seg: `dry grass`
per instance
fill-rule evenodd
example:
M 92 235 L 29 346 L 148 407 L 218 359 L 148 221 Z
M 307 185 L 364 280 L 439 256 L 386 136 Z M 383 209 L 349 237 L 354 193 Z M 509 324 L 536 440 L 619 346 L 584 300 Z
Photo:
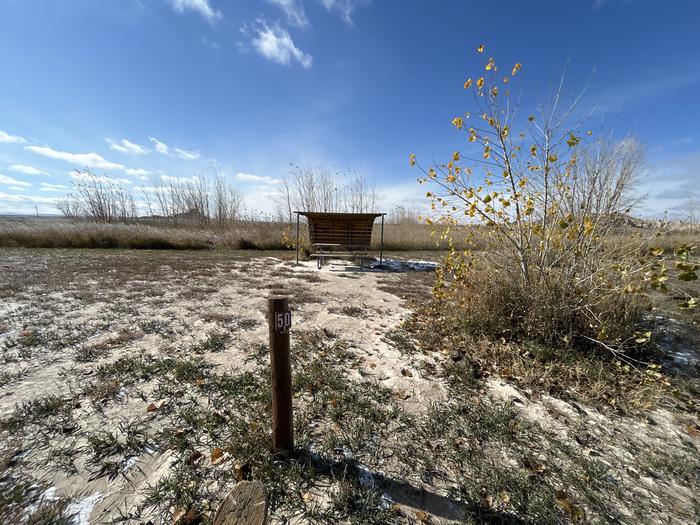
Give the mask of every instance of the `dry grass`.
M 463 311 L 433 301 L 428 305 L 417 307 L 412 317 L 405 325 L 403 331 L 399 330 L 390 334 L 389 339 L 407 355 L 419 351 L 447 353 L 443 375 L 448 381 L 473 383 L 492 376 L 504 378 L 521 387 L 576 402 L 633 413 L 640 413 L 661 406 L 682 406 L 688 410 L 697 410 L 698 390 L 695 384 L 661 371 L 663 355 L 649 344 L 645 354 L 636 356 L 642 360 L 624 360 L 603 350 L 584 350 L 539 344 L 529 341 L 508 341 L 504 338 L 492 338 L 465 330 Z
M 296 234 L 295 227 L 287 224 L 265 221 L 240 221 L 231 226 L 220 228 L 195 225 L 181 225 L 150 223 L 108 224 L 66 219 L 7 219 L 0 219 L 0 247 L 84 248 L 165 249 L 179 249 L 190 250 L 215 248 L 277 250 L 291 249 Z M 384 250 L 433 250 L 446 248 L 431 233 L 430 226 L 419 224 L 385 224 L 384 235 Z M 372 249 L 378 250 L 380 246 L 380 224 L 375 224 Z M 307 224 L 303 224 L 300 233 L 302 247 L 308 244 Z

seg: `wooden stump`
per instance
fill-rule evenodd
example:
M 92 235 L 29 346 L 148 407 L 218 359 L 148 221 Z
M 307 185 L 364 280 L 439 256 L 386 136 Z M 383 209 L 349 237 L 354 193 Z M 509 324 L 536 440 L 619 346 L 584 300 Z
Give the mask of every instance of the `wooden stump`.
M 240 481 L 234 487 L 219 505 L 214 520 L 214 525 L 266 525 L 268 521 L 268 498 L 266 490 L 263 484 L 258 481 Z

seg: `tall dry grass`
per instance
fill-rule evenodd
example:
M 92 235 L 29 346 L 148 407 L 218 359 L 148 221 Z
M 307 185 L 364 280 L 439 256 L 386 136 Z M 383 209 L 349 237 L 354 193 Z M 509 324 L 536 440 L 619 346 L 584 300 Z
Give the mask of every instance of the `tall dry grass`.
M 0 246 L 5 247 L 156 249 L 182 249 L 189 250 L 222 248 L 231 249 L 251 249 L 270 250 L 293 249 L 296 235 L 295 226 L 284 223 L 267 221 L 238 221 L 229 226 L 219 228 L 194 225 L 151 222 L 117 223 L 110 224 L 68 219 L 7 219 L 0 219 Z M 421 224 L 384 224 L 384 250 L 407 250 L 416 251 L 446 249 L 444 241 L 439 241 L 439 236 L 431 236 L 431 226 Z M 380 246 L 381 234 L 380 224 L 375 224 L 371 249 L 378 250 Z M 303 222 L 300 229 L 300 243 L 302 247 L 308 245 L 308 228 Z

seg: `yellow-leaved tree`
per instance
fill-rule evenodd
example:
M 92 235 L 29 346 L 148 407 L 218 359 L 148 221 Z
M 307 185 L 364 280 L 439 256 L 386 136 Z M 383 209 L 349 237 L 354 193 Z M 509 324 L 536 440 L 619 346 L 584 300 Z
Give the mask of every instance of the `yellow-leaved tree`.
M 577 107 L 584 92 L 568 98 L 563 87 L 563 77 L 547 102 L 531 114 L 520 112 L 523 65 L 516 63 L 503 68 L 492 58 L 485 59 L 483 45 L 476 50 L 483 59 L 480 71 L 465 81 L 463 88 L 473 96 L 473 111 L 456 116 L 451 125 L 464 136 L 463 145 L 446 163 L 423 167 L 412 154 L 408 161 L 423 172 L 418 181 L 427 186 L 433 212 L 426 222 L 443 226 L 441 234 L 452 247 L 438 270 L 437 297 L 462 304 L 464 323 L 469 330 L 511 338 L 526 338 L 547 344 L 584 347 L 599 346 L 619 354 L 649 340 L 650 334 L 640 327 L 644 308 L 648 306 L 644 292 L 650 287 L 664 290 L 670 268 L 683 280 L 695 279 L 697 267 L 690 259 L 691 246 L 683 246 L 670 256 L 654 246 L 650 231 L 632 228 L 630 212 L 636 203 L 634 191 L 643 158 L 640 145 L 630 137 L 618 140 L 588 131 Z M 466 249 L 455 241 L 457 230 L 461 240 L 464 232 L 478 250 Z M 694 307 L 698 301 L 686 296 L 684 307 Z

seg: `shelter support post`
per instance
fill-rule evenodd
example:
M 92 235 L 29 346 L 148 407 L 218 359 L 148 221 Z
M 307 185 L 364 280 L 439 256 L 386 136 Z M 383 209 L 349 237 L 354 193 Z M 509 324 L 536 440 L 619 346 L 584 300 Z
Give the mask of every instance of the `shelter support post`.
M 300 220 L 300 216 L 299 212 L 295 212 L 296 214 L 296 265 L 299 265 L 299 240 Z
M 379 267 L 381 268 L 383 264 L 383 247 L 384 229 L 384 225 L 385 217 L 383 214 L 381 217 L 381 223 L 380 244 L 380 262 Z

